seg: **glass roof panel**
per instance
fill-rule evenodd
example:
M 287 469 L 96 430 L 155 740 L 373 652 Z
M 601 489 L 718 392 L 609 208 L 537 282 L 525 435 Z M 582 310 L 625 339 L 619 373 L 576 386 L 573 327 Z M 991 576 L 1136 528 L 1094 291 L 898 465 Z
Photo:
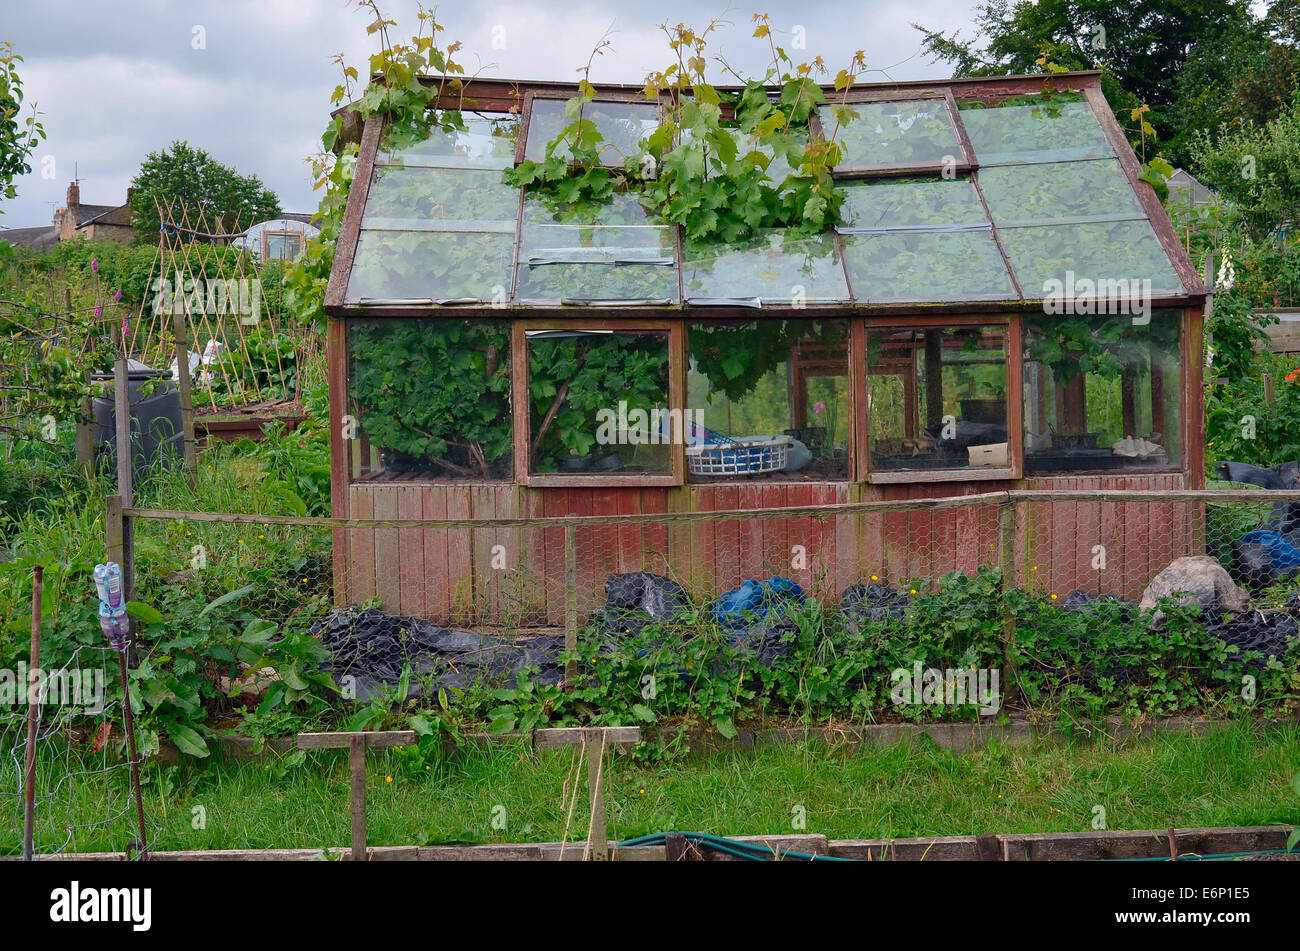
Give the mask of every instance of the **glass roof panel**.
M 1134 190 L 1116 159 L 1096 161 L 999 166 L 982 169 L 978 174 L 979 183 L 996 224 L 1003 225 L 1018 223 L 1099 219 L 1144 218 L 1145 214 L 1138 202 Z
M 980 165 L 1023 162 L 1054 162 L 1110 157 L 1114 154 L 1097 119 L 1087 102 L 1081 99 L 1061 100 L 987 107 L 968 105 L 959 112 Z
M 951 179 L 934 178 L 921 180 L 888 180 L 844 186 L 846 197 L 841 209 L 841 232 L 882 229 L 949 229 L 961 226 L 987 226 L 988 220 L 974 187 L 968 179 Z
M 501 182 L 501 171 L 493 169 L 421 167 L 417 166 L 376 166 L 361 225 L 366 229 L 502 231 L 513 235 L 518 214 L 519 190 Z
M 517 300 L 533 301 L 675 302 L 679 299 L 675 229 L 650 216 L 633 197 L 620 194 L 595 210 L 576 210 L 551 205 L 531 195 L 525 200 L 523 229 L 519 253 Z
M 466 301 L 504 299 L 509 295 L 514 238 L 512 234 L 399 231 L 370 230 L 360 234 L 347 289 L 347 300 L 373 302 L 401 300 Z
M 1046 282 L 1056 280 L 1067 286 L 1082 279 L 1093 281 L 1151 280 L 1150 291 L 1155 294 L 1182 294 L 1182 284 L 1149 223 L 1144 220 L 999 229 L 999 234 L 1026 298 L 1038 299 L 1047 293 Z
M 976 231 L 857 234 L 845 235 L 842 239 L 853 299 L 860 303 L 1017 299 L 990 231 Z
M 710 303 L 811 302 L 832 302 L 849 300 L 848 289 L 833 237 L 829 235 L 810 237 L 770 232 L 754 241 L 738 244 L 709 244 L 699 247 L 683 247 L 683 275 L 684 295 L 688 302 L 698 304 Z
M 593 121 L 603 140 L 597 146 L 603 165 L 621 166 L 627 158 L 638 153 L 641 141 L 650 135 L 659 125 L 659 106 L 654 103 L 623 103 L 598 100 L 587 104 L 583 114 L 584 120 Z M 540 162 L 546 158 L 546 146 L 573 120 L 565 118 L 566 100 L 533 98 L 525 154 L 526 159 Z M 567 147 L 561 147 L 556 154 L 566 159 L 570 154 Z
M 962 163 L 964 158 L 946 100 L 938 98 L 887 102 L 849 103 L 859 116 L 836 130 L 834 117 L 822 112 L 823 133 L 828 140 L 833 135 L 842 147 L 842 160 L 838 171 L 864 166 L 912 163 L 942 164 L 946 159 Z
M 460 167 L 490 169 L 504 169 L 514 164 L 520 117 L 506 113 L 484 113 L 463 111 L 461 115 L 467 129 L 461 131 L 387 129 L 376 160 L 378 164 L 398 164 L 438 167 Z

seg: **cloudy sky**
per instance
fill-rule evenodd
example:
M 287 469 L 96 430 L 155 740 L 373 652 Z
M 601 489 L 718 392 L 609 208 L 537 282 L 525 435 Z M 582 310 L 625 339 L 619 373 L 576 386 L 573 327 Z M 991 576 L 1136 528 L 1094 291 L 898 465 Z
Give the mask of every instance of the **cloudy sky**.
M 349 0 L 0 0 L 0 40 L 11 40 L 25 60 L 20 67 L 28 105 L 35 101 L 48 135 L 32 163 L 33 172 L 17 181 L 20 196 L 1 205 L 0 228 L 48 225 L 76 171 L 85 203 L 119 204 L 145 155 L 181 138 L 246 174 L 255 174 L 277 193 L 286 211 L 316 210 L 306 157 L 317 150 L 340 69 L 330 59 L 340 52 L 364 74 L 373 39 L 364 31 L 370 15 Z M 438 8 L 447 36 L 464 43 L 460 57 L 468 71 L 499 78 L 568 79 L 610 27 L 613 49 L 597 61 L 593 80 L 639 83 L 651 68 L 662 68 L 670 59 L 657 24 L 684 21 L 696 25 L 726 10 L 726 0 L 713 4 L 667 0 L 651 4 L 623 0 L 463 1 Z M 883 70 L 868 79 L 941 77 L 951 74 L 946 65 L 929 63 L 919 52 L 919 36 L 910 23 L 970 34 L 976 0 L 848 0 L 841 2 L 766 0 L 752 7 L 737 5 L 726 17 L 732 24 L 711 47 L 740 69 L 761 71 L 763 47 L 751 37 L 750 13 L 765 9 L 786 44 L 802 26 L 808 59 L 819 54 L 836 70 L 858 48 L 865 50 L 869 65 Z M 407 37 L 415 25 L 415 0 L 381 0 L 380 8 Z

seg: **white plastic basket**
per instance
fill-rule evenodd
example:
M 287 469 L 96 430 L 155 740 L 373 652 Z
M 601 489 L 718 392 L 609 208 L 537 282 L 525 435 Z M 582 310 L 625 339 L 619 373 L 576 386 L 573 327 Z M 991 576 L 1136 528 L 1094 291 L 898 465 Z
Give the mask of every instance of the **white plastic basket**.
M 718 476 L 727 475 L 745 476 L 785 469 L 789 450 L 795 442 L 790 436 L 771 436 L 742 438 L 723 443 L 707 443 L 687 447 L 686 454 L 690 473 L 696 475 Z

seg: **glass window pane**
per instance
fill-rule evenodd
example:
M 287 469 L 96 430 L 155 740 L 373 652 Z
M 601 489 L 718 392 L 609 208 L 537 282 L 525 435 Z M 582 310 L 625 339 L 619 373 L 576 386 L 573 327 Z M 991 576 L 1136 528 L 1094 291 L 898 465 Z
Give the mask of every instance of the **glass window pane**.
M 992 107 L 964 104 L 959 112 L 980 165 L 1016 162 L 1054 162 L 1114 156 L 1100 125 L 1087 102 L 1081 99 L 1061 101 L 1059 95 L 1055 100 Z
M 513 477 L 510 396 L 509 324 L 505 321 L 404 319 L 383 318 L 348 321 L 350 411 L 359 423 L 358 437 L 348 442 L 352 480 L 383 481 L 401 479 L 509 480 Z
M 847 285 L 833 238 L 827 234 L 810 238 L 775 232 L 743 244 L 705 243 L 683 247 L 684 294 L 691 303 L 739 301 L 790 302 L 797 300 L 808 302 L 844 301 L 848 299 Z
M 367 198 L 361 227 L 403 230 L 490 230 L 513 234 L 518 213 L 519 190 L 501 183 L 501 172 L 492 170 L 386 166 L 377 166 Z
M 627 158 L 636 155 L 642 142 L 659 126 L 659 108 L 655 103 L 625 103 L 596 101 L 587 104 L 583 113 L 583 119 L 594 123 L 601 139 L 597 146 L 603 165 L 621 166 Z M 547 144 L 558 136 L 560 132 L 577 118 L 566 118 L 566 100 L 535 98 L 532 103 L 524 158 L 539 162 L 545 160 Z M 571 154 L 566 145 L 555 153 L 567 159 Z
M 850 103 L 859 116 L 837 130 L 833 116 L 823 111 L 820 116 L 826 138 L 833 136 L 842 145 L 842 158 L 838 171 L 863 166 L 914 163 L 940 164 L 947 161 L 965 162 L 945 99 L 935 99 L 890 102 Z
M 869 401 L 867 408 L 871 469 L 881 471 L 1002 468 L 1008 467 L 1006 331 L 1002 326 L 868 330 L 866 359 Z
M 1181 440 L 1180 313 L 1156 311 L 1147 325 L 1113 317 L 1046 316 L 1026 323 L 1024 349 L 1024 436 L 1026 472 L 1064 472 L 1181 466 Z
M 480 113 L 467 111 L 460 114 L 467 129 L 449 131 L 388 127 L 376 162 L 383 164 L 490 169 L 503 169 L 514 165 L 520 117 L 505 113 Z
M 667 334 L 566 330 L 528 332 L 531 472 L 598 476 L 622 473 L 671 473 L 670 439 L 672 435 L 668 390 L 669 345 Z
M 847 230 L 946 228 L 963 225 L 986 226 L 988 220 L 974 187 L 968 179 L 933 179 L 897 180 L 848 185 L 844 186 L 845 200 L 841 208 L 841 232 Z
M 678 301 L 675 230 L 648 214 L 631 196 L 621 195 L 597 209 L 578 212 L 565 208 L 553 208 L 531 195 L 526 201 L 520 251 L 517 299 L 528 301 Z
M 849 328 L 847 321 L 772 321 L 752 322 L 700 322 L 689 324 L 688 405 L 694 425 L 687 435 L 688 481 L 812 481 L 847 478 L 851 405 L 848 354 Z
M 853 299 L 858 302 L 984 300 L 1016 299 L 1001 257 L 989 231 L 975 231 L 845 235 L 842 239 Z
M 1147 220 L 1000 229 L 999 234 L 1025 297 L 1033 300 L 1060 289 L 1069 297 L 1087 296 L 1081 281 L 1106 283 L 1098 285 L 1099 296 L 1107 296 L 1101 287 L 1110 287 L 1116 296 L 1140 295 L 1145 280 L 1150 280 L 1150 293 L 1182 294 L 1182 284 Z M 1115 288 L 1117 282 L 1125 282 L 1122 295 Z
M 1001 225 L 1024 222 L 1146 217 L 1130 184 L 1116 159 L 1081 162 L 999 166 L 982 169 L 978 174 L 979 182 L 996 224 Z
M 501 299 L 509 294 L 514 239 L 513 234 L 392 231 L 361 231 L 349 281 L 347 299 L 352 301 L 417 300 L 482 300 Z

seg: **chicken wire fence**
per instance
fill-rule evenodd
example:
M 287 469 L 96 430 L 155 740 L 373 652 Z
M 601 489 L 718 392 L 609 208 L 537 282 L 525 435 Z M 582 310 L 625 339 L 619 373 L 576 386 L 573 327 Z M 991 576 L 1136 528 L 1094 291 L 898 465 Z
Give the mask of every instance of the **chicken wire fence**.
M 138 849 L 139 825 L 131 791 L 130 762 L 122 717 L 116 651 L 108 646 L 79 645 L 56 666 L 42 666 L 36 682 L 28 679 L 31 672 L 23 663 L 12 673 L 13 697 L 0 706 L 0 844 L 0 855 L 21 855 L 25 828 L 27 759 L 29 747 L 29 699 L 35 699 L 34 768 L 32 785 L 34 805 L 31 839 L 33 855 L 46 856 L 78 851 L 78 842 L 92 841 L 109 850 L 127 852 Z M 150 839 L 160 828 L 146 814 L 145 829 Z
M 195 608 L 236 593 L 246 615 L 284 624 L 308 623 L 338 604 L 378 607 L 386 613 L 424 618 L 438 624 L 499 633 L 579 627 L 606 602 L 610 577 L 645 572 L 674 581 L 696 604 L 707 604 L 751 580 L 786 579 L 826 605 L 836 605 L 853 586 L 875 585 L 906 593 L 931 588 L 947 573 L 975 574 L 982 568 L 1000 571 L 1004 585 L 1058 598 L 1108 596 L 1137 601 L 1155 577 L 1178 558 L 1209 555 L 1251 590 L 1285 589 L 1300 566 L 1300 493 L 1246 491 L 1003 491 L 942 498 L 745 508 L 743 502 L 712 511 L 540 516 L 471 515 L 477 505 L 429 505 L 439 486 L 405 486 L 371 508 L 392 516 L 344 519 L 125 510 L 133 530 L 137 597 L 160 597 L 159 610 L 187 601 Z M 635 509 L 650 496 L 627 494 Z

